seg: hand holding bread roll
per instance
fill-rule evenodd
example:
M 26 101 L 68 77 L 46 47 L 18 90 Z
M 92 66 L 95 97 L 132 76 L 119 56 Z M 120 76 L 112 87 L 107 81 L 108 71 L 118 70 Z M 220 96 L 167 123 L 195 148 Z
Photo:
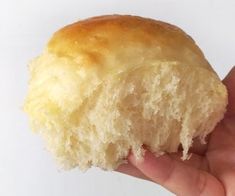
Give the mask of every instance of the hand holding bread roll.
M 46 141 L 48 148 L 64 168 L 72 168 L 77 166 L 84 171 L 93 165 L 104 169 L 113 170 L 125 161 L 130 149 L 138 160 L 144 156 L 143 144 L 151 151 L 157 154 L 176 152 L 181 143 L 183 150 L 183 159 L 188 158 L 188 151 L 195 137 L 199 137 L 203 143 L 205 137 L 212 131 L 215 126 L 223 117 L 227 103 L 227 92 L 224 86 L 193 40 L 180 29 L 172 25 L 162 22 L 134 16 L 128 16 L 113 15 L 92 18 L 75 23 L 65 27 L 54 34 L 42 54 L 31 62 L 30 67 L 31 78 L 29 84 L 29 89 L 24 108 L 29 115 L 32 128 L 41 134 Z

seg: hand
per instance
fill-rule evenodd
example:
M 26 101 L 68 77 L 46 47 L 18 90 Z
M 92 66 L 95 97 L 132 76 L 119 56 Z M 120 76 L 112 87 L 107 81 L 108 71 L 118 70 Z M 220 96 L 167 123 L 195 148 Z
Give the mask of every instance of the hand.
M 178 195 L 187 196 L 235 196 L 235 66 L 223 81 L 228 90 L 229 102 L 226 114 L 224 118 L 210 135 L 208 139 L 208 143 L 206 145 L 202 145 L 199 141 L 195 141 L 191 151 L 192 155 L 190 159 L 185 162 L 180 159 L 182 153 L 167 154 L 156 158 L 152 153 L 146 151 L 143 162 L 135 159 L 134 155 L 130 154 L 128 158 L 129 162 L 130 163 L 121 165 L 117 170 L 117 171 L 137 177 L 152 181 L 161 185 L 170 191 Z

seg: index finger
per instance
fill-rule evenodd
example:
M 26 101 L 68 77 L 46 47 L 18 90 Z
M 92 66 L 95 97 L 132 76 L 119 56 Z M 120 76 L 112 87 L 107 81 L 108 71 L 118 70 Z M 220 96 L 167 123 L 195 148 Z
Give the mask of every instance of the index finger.
M 155 182 L 163 186 L 174 193 L 178 195 L 185 195 L 196 196 L 200 195 L 211 196 L 220 196 L 225 195 L 223 186 L 220 183 L 215 177 L 206 172 L 187 165 L 182 162 L 173 159 L 167 155 L 163 155 L 159 157 L 155 157 L 153 154 L 148 151 L 146 151 L 143 162 L 136 160 L 134 155 L 130 153 L 129 160 L 133 166 L 138 168 L 143 174 L 151 179 Z

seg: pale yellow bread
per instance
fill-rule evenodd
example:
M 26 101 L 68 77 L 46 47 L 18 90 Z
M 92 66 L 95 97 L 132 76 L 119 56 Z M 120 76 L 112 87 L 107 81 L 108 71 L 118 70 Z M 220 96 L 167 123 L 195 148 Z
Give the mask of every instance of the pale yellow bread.
M 227 103 L 227 90 L 211 67 L 194 41 L 179 28 L 163 22 L 134 16 L 126 16 L 115 15 L 96 17 L 81 21 L 65 27 L 54 34 L 44 51 L 41 55 L 30 63 L 30 70 L 31 78 L 29 84 L 29 90 L 24 107 L 29 116 L 32 128 L 41 134 L 46 141 L 48 148 L 64 168 L 72 168 L 78 166 L 82 171 L 94 165 L 104 169 L 112 170 L 125 161 L 130 149 L 138 159 L 144 154 L 143 145 L 153 152 L 158 154 L 176 152 L 181 143 L 183 148 L 183 159 L 187 158 L 189 148 L 192 144 L 193 138 L 198 137 L 203 141 L 206 135 L 210 133 L 216 125 L 223 117 Z

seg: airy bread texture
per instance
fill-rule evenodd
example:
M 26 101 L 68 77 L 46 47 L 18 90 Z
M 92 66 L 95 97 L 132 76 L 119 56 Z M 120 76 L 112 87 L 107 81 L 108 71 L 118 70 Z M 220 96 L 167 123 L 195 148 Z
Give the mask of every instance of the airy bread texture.
M 84 171 L 93 165 L 104 169 L 111 170 L 116 168 L 125 161 L 130 149 L 137 158 L 141 159 L 144 152 L 143 145 L 153 152 L 159 154 L 177 151 L 181 143 L 183 148 L 183 159 L 187 158 L 189 148 L 192 144 L 193 138 L 198 137 L 203 141 L 207 134 L 211 132 L 215 126 L 223 117 L 227 103 L 227 93 L 226 89 L 193 40 L 180 29 L 167 23 L 134 16 L 126 16 L 115 15 L 96 17 L 81 21 L 65 27 L 54 34 L 41 56 L 33 60 L 30 65 L 31 78 L 29 84 L 29 89 L 24 108 L 29 115 L 32 128 L 41 134 L 46 141 L 49 149 L 64 168 L 72 168 L 77 166 Z

